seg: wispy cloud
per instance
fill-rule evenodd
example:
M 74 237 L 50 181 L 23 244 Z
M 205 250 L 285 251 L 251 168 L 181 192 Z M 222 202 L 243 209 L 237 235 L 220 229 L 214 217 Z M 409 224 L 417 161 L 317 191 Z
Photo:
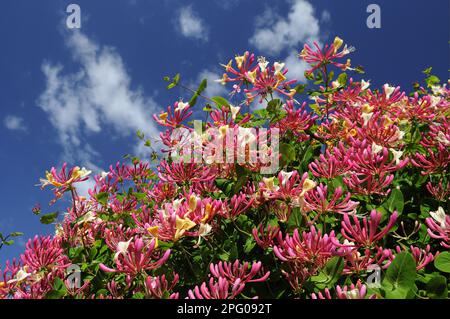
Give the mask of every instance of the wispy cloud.
M 192 6 L 187 6 L 180 9 L 177 21 L 179 30 L 183 36 L 200 40 L 204 41 L 208 41 L 209 32 L 208 29 L 203 21 L 199 16 L 192 8 Z
M 275 55 L 280 53 L 286 49 L 292 49 L 306 41 L 316 40 L 318 38 L 320 29 L 318 20 L 315 16 L 315 10 L 311 3 L 305 0 L 292 0 L 290 8 L 286 17 L 282 16 L 275 17 L 274 13 L 264 19 L 257 18 L 258 26 L 250 40 L 251 44 L 260 50 Z M 263 14 L 268 16 L 268 10 Z
M 12 115 L 9 115 L 4 118 L 4 125 L 7 129 L 15 131 L 26 131 L 26 129 L 27 129 L 25 124 L 23 118 L 16 116 Z
M 48 115 L 50 121 L 58 133 L 59 139 L 64 151 L 62 156 L 65 161 L 76 162 L 93 169 L 98 169 L 94 163 L 96 158 L 100 155 L 89 139 L 91 135 L 99 133 L 106 129 L 111 130 L 120 136 L 126 136 L 134 133 L 139 129 L 148 136 L 158 136 L 158 130 L 152 123 L 151 116 L 157 109 L 156 102 L 150 97 L 145 96 L 141 89 L 133 90 L 130 86 L 131 81 L 124 64 L 118 53 L 112 48 L 99 45 L 80 32 L 74 32 L 69 38 L 67 44 L 73 53 L 73 60 L 79 64 L 79 71 L 72 73 L 64 73 L 64 65 L 47 62 L 43 63 L 42 70 L 46 78 L 46 88 L 38 100 L 38 104 Z
M 304 81 L 304 72 L 307 67 L 306 63 L 297 57 L 303 43 L 309 43 L 320 40 L 321 32 L 319 20 L 316 15 L 315 9 L 311 3 L 306 0 L 290 0 L 290 6 L 287 15 L 282 15 L 269 8 L 265 10 L 262 14 L 256 17 L 255 22 L 255 30 L 253 36 L 249 39 L 249 43 L 263 53 L 275 56 L 283 54 L 288 54 L 284 61 L 289 71 L 290 77 L 295 78 L 300 81 Z M 321 18 L 327 22 L 331 19 L 329 11 L 324 11 Z

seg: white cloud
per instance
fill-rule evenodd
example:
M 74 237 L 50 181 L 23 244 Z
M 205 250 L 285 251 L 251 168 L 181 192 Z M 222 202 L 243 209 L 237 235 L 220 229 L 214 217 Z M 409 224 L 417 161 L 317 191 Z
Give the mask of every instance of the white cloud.
M 318 39 L 320 29 L 319 22 L 315 15 L 314 7 L 307 0 L 292 0 L 289 12 L 286 17 L 276 15 L 266 10 L 261 17 L 256 18 L 257 28 L 250 40 L 250 44 L 265 53 L 276 55 L 287 49 L 296 49 L 301 43 L 314 41 Z
M 289 71 L 288 75 L 290 79 L 296 79 L 301 82 L 305 82 L 304 73 L 308 66 L 305 62 L 298 57 L 299 52 L 304 43 L 311 43 L 316 40 L 320 44 L 321 31 L 319 20 L 316 16 L 315 8 L 306 0 L 290 0 L 290 7 L 286 17 L 274 12 L 273 8 L 268 8 L 260 15 L 255 18 L 255 32 L 248 42 L 265 54 L 278 55 L 287 52 L 287 56 L 284 60 Z M 326 10 L 322 12 L 320 19 L 322 23 L 328 23 L 331 18 L 330 12 Z
M 297 52 L 293 50 L 287 57 L 284 61 L 288 70 L 289 79 L 290 78 L 296 79 L 298 81 L 302 82 L 306 81 L 305 77 L 304 76 L 304 72 L 308 69 L 308 65 L 305 61 L 301 60 L 298 56 L 298 52 Z
M 216 96 L 222 96 L 227 97 L 225 96 L 228 92 L 227 87 L 217 82 L 215 82 L 215 80 L 220 79 L 222 76 L 212 70 L 204 69 L 199 74 L 197 78 L 197 86 L 203 79 L 207 79 L 207 88 L 203 94 L 204 95 L 210 98 Z
M 208 30 L 201 18 L 200 18 L 196 12 L 194 12 L 191 6 L 181 8 L 179 13 L 178 20 L 178 26 L 181 33 L 186 37 L 206 41 L 208 40 Z
M 15 131 L 25 131 L 26 129 L 23 118 L 17 116 L 11 115 L 9 115 L 4 118 L 4 124 L 7 129 Z
M 46 79 L 46 88 L 38 100 L 38 104 L 48 115 L 50 121 L 57 131 L 59 139 L 64 151 L 63 160 L 76 163 L 97 171 L 101 170 L 92 162 L 100 155 L 94 146 L 89 143 L 89 136 L 100 133 L 105 129 L 110 129 L 120 136 L 126 136 L 140 130 L 148 136 L 158 136 L 158 131 L 152 120 L 152 114 L 158 111 L 156 103 L 152 98 L 144 96 L 141 90 L 133 90 L 130 86 L 131 81 L 121 58 L 113 48 L 103 47 L 94 42 L 82 33 L 76 32 L 69 36 L 67 44 L 73 53 L 74 61 L 79 63 L 80 69 L 73 73 L 63 74 L 64 66 L 47 62 L 43 63 L 42 69 Z

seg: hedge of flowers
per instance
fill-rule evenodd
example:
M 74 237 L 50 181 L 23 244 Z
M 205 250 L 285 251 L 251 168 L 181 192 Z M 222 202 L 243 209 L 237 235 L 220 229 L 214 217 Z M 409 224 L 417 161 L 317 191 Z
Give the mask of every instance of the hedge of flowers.
M 207 82 L 203 81 L 188 102 L 178 101 L 153 118 L 161 127 L 162 152 L 152 152 L 152 161 L 142 161 L 135 157 L 126 163 L 118 163 L 97 176 L 80 167 L 52 168 L 41 181 L 43 188 L 51 187 L 55 200 L 71 199 L 62 221 L 55 221 L 56 214 L 41 214 L 39 207 L 34 211 L 44 222 L 57 224 L 54 236 L 37 236 L 29 240 L 20 259 L 9 261 L 0 270 L 0 298 L 187 298 L 191 299 L 264 298 L 348 299 L 371 298 L 447 298 L 450 274 L 450 218 L 449 214 L 450 182 L 448 168 L 450 161 L 450 91 L 427 68 L 424 84 L 414 83 L 411 94 L 389 84 L 373 89 L 368 81 L 361 80 L 362 67 L 353 67 L 347 56 L 355 50 L 336 37 L 333 43 L 322 47 L 305 45 L 298 57 L 310 65 L 305 74 L 309 84 L 300 84 L 290 78 L 284 63 L 270 61 L 247 52 L 224 65 L 224 75 L 218 82 L 231 87 L 227 97 L 207 97 L 203 95 Z M 219 141 L 230 131 L 240 130 L 234 145 L 244 145 L 244 156 L 226 161 L 177 161 L 170 156 L 186 136 L 175 131 L 194 132 L 193 120 L 200 112 L 204 112 L 202 129 L 213 128 L 215 133 L 197 135 L 196 150 L 203 150 L 210 141 Z M 277 156 L 278 168 L 271 174 L 260 173 L 265 163 L 260 150 L 245 148 L 245 141 L 264 141 L 265 153 Z M 96 181 L 87 198 L 77 193 L 77 186 L 90 178 Z M 278 129 L 278 141 L 257 132 L 257 128 Z M 177 76 L 165 79 L 171 87 L 185 87 Z

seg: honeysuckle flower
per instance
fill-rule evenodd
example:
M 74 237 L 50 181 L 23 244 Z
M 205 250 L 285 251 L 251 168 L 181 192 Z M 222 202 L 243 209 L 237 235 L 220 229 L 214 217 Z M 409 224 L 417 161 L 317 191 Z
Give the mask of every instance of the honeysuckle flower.
M 32 276 L 32 274 L 27 272 L 24 268 L 23 268 L 19 270 L 14 278 L 14 279 L 9 280 L 7 283 L 9 284 L 16 283 L 20 283 L 24 281 L 31 276 Z
M 334 192 L 330 200 L 328 200 L 328 187 L 321 183 L 316 187 L 304 195 L 304 210 L 311 211 L 315 211 L 320 214 L 323 214 L 329 212 L 333 212 L 343 214 L 354 214 L 359 203 L 354 201 L 349 200 L 352 194 L 348 193 L 341 199 L 344 192 L 341 187 L 337 187 Z
M 230 109 L 232 116 L 233 121 L 237 120 L 236 119 L 236 117 L 239 112 L 241 108 L 242 107 L 237 106 L 234 106 L 230 105 Z
M 35 236 L 34 239 L 30 239 L 27 243 L 25 252 L 21 256 L 22 263 L 27 266 L 27 270 L 34 271 L 39 271 L 43 269 L 53 269 L 51 268 L 62 269 L 70 265 L 67 256 L 63 255 L 63 250 L 61 246 L 61 239 L 57 237 L 52 238 L 51 236 Z
M 442 207 L 438 207 L 437 211 L 430 211 L 430 216 L 439 224 L 442 229 L 445 229 L 446 227 L 446 220 L 447 216 L 443 208 Z
M 237 260 L 233 263 L 220 261 L 219 263 L 215 264 L 210 264 L 209 268 L 212 275 L 217 278 L 226 278 L 229 282 L 231 284 L 235 283 L 238 279 L 239 281 L 245 284 L 251 282 L 263 282 L 267 280 L 270 274 L 270 271 L 267 272 L 260 277 L 255 279 L 254 277 L 258 275 L 258 273 L 262 272 L 262 262 L 255 262 L 250 265 L 247 261 L 242 264 Z
M 148 294 L 151 298 L 160 299 L 166 298 L 173 299 L 178 299 L 178 293 L 170 294 L 170 293 L 179 281 L 179 276 L 177 273 L 173 273 L 173 278 L 170 285 L 165 275 L 154 277 L 148 276 L 145 281 L 145 286 Z
M 145 244 L 142 238 L 136 238 L 128 244 L 126 252 L 119 254 L 117 259 L 115 261 L 116 269 L 110 268 L 102 263 L 98 266 L 102 271 L 115 273 L 116 272 L 128 274 L 133 277 L 146 270 L 152 270 L 161 267 L 169 258 L 171 251 L 170 249 L 166 250 L 163 254 L 155 251 L 156 244 L 156 240 L 152 240 L 149 244 Z
M 195 224 L 193 221 L 186 217 L 187 218 L 181 218 L 178 216 L 176 216 L 176 231 L 175 235 L 174 240 L 178 240 L 186 231 L 191 229 L 196 226 L 196 222 Z
M 203 237 L 204 238 L 211 234 L 212 230 L 212 226 L 208 224 L 200 224 L 197 234 L 198 236 L 198 240 L 196 244 L 197 248 L 200 244 Z
M 372 154 L 377 154 L 383 150 L 383 146 L 378 145 L 373 142 L 372 145 Z
M 402 156 L 404 152 L 403 151 L 399 151 L 392 148 L 390 148 L 391 153 L 393 154 L 394 158 L 393 158 L 397 166 L 398 165 L 400 164 L 400 159 Z
M 404 251 L 410 252 L 414 258 L 416 262 L 416 269 L 418 270 L 422 269 L 428 264 L 434 260 L 435 256 L 430 251 L 431 247 L 428 245 L 423 249 L 418 248 L 411 245 L 409 249 L 405 248 L 402 249 L 400 246 L 396 246 L 396 249 L 397 253 Z
M 270 225 L 267 225 L 266 229 L 265 230 L 263 225 L 260 225 L 259 229 L 255 228 L 252 231 L 253 238 L 254 238 L 256 242 L 261 248 L 266 249 L 270 247 L 273 247 L 274 243 L 274 240 L 277 236 L 280 229 L 279 227 Z
M 68 191 L 72 186 L 73 184 L 85 181 L 90 177 L 88 177 L 91 173 L 91 171 L 76 166 L 72 168 L 66 173 L 67 163 L 64 163 L 59 173 L 53 166 L 51 170 L 46 172 L 46 178 L 41 178 L 40 180 L 42 189 L 48 186 L 54 186 L 54 191 L 56 198 L 60 198 L 64 192 Z
M 433 197 L 440 201 L 445 201 L 450 199 L 450 181 L 446 183 L 448 184 L 447 185 L 443 185 L 443 181 L 441 179 L 437 184 L 433 184 L 431 181 L 426 184 L 427 189 Z
M 364 79 L 362 80 L 361 81 L 361 89 L 364 90 L 368 89 L 370 85 L 370 81 L 367 81 L 367 83 Z
M 371 247 L 375 243 L 383 238 L 390 230 L 395 224 L 397 220 L 398 214 L 395 210 L 389 218 L 388 224 L 386 226 L 383 230 L 379 231 L 378 230 L 379 225 L 381 221 L 382 214 L 376 211 L 377 210 L 372 210 L 369 219 L 365 218 L 362 219 L 363 224 L 361 225 L 360 221 L 357 216 L 350 216 L 346 214 L 343 215 L 342 227 L 341 232 L 343 237 L 363 247 Z
M 124 242 L 119 242 L 117 245 L 117 247 L 116 252 L 114 256 L 114 259 L 116 262 L 120 254 L 126 254 L 128 250 L 128 248 L 130 244 L 133 239 L 131 237 L 128 241 Z
M 211 277 L 209 282 L 205 282 L 191 290 L 188 291 L 188 299 L 233 299 L 239 295 L 245 288 L 245 284 L 238 279 L 231 285 L 228 280 L 224 278 L 220 277 L 215 282 L 215 278 Z

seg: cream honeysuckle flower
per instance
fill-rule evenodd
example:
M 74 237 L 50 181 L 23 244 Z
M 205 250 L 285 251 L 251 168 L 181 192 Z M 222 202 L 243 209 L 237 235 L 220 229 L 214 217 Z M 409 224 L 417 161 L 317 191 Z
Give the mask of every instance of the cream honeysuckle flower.
M 388 98 L 388 100 L 394 91 L 395 89 L 396 88 L 389 85 L 389 84 L 386 84 L 383 86 L 385 90 L 386 98 Z
M 262 73 L 266 72 L 266 69 L 269 63 L 269 61 L 267 61 L 265 57 L 262 56 L 258 58 L 258 63 L 260 70 Z
M 334 52 L 335 54 L 338 50 L 343 44 L 343 39 L 339 38 L 341 37 L 336 36 L 333 42 L 334 50 Z
M 430 211 L 430 214 L 433 219 L 439 223 L 441 228 L 446 229 L 446 214 L 444 210 L 440 205 L 437 210 L 438 211 Z
M 391 153 L 393 154 L 396 165 L 398 165 L 400 161 L 400 159 L 404 152 L 402 151 L 398 151 L 392 148 L 390 148 Z
M 235 120 L 237 115 L 239 112 L 241 108 L 242 107 L 230 105 L 230 109 L 232 116 L 233 121 Z
M 236 56 L 235 59 L 237 66 L 240 69 L 241 68 L 246 59 L 245 53 L 244 55 L 240 56 Z
M 256 80 L 257 72 L 256 68 L 254 71 L 248 72 L 246 73 L 248 80 L 252 83 L 254 83 Z
M 189 108 L 189 104 L 187 103 L 183 103 L 185 102 L 180 101 L 175 109 L 175 111 L 179 111 L 180 112 L 187 108 L 188 106 Z
M 285 186 L 286 184 L 289 180 L 293 174 L 295 172 L 287 172 L 283 170 L 283 171 L 280 172 L 282 177 L 282 186 Z
M 275 73 L 280 73 L 283 69 L 285 67 L 285 63 L 275 62 L 274 62 L 273 66 L 274 64 Z
M 374 141 L 372 144 L 372 154 L 377 154 L 383 150 L 383 146 L 377 145 Z
M 367 83 L 364 79 L 362 80 L 361 81 L 361 89 L 364 90 L 368 89 L 370 85 L 370 81 L 367 81 Z
M 196 210 L 198 202 L 200 201 L 200 199 L 196 194 L 192 194 L 189 199 L 189 209 L 191 212 Z
M 437 137 L 437 141 L 440 143 L 444 144 L 446 146 L 450 146 L 450 140 L 448 140 L 444 133 L 441 130 L 439 133 L 438 131 Z
M 196 244 L 197 248 L 200 244 L 203 237 L 204 238 L 210 234 L 212 230 L 212 226 L 208 224 L 200 224 L 198 232 L 198 240 Z
M 300 192 L 300 197 L 303 197 L 305 193 L 311 190 L 317 186 L 317 183 L 314 181 L 308 178 L 306 178 L 303 184 L 301 194 Z
M 7 282 L 8 284 L 13 283 L 18 283 L 22 282 L 31 276 L 32 274 L 27 272 L 25 268 L 21 268 L 16 274 L 14 278 L 15 279 L 12 279 Z
M 367 126 L 368 122 L 369 122 L 373 115 L 372 111 L 371 113 L 362 113 L 362 115 L 361 115 L 364 121 L 363 126 Z
M 176 216 L 176 225 L 175 241 L 179 239 L 185 232 L 186 231 L 196 226 L 196 223 L 195 223 L 187 217 L 185 218 L 181 218 L 178 216 Z
M 271 191 L 275 191 L 279 189 L 279 187 L 274 184 L 274 177 L 267 178 L 263 177 L 263 183 L 264 183 L 266 188 Z
M 117 245 L 116 252 L 114 256 L 114 257 L 115 262 L 118 258 L 120 254 L 126 254 L 129 246 L 132 240 L 132 238 L 131 237 L 128 241 L 124 242 L 119 242 Z

